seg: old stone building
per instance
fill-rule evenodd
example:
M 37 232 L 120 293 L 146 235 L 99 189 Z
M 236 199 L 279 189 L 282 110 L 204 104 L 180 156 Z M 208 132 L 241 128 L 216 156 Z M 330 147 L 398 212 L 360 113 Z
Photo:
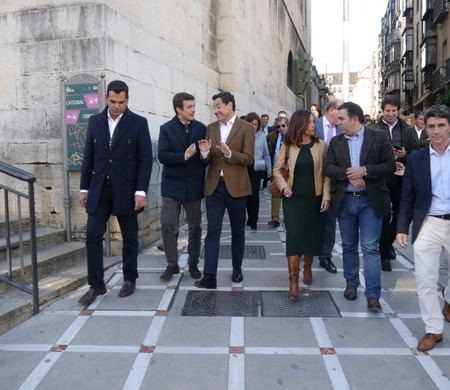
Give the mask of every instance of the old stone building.
M 238 116 L 251 111 L 269 114 L 272 121 L 278 110 L 283 109 L 290 113 L 308 103 L 308 96 L 317 96 L 317 89 L 313 82 L 302 99 L 294 94 L 292 74 L 295 61 L 301 54 L 310 52 L 310 0 L 198 0 L 106 1 L 68 0 L 2 0 L 0 10 L 0 45 L 2 56 L 0 67 L 0 159 L 36 175 L 36 204 L 38 225 L 64 228 L 69 223 L 73 237 L 83 236 L 86 219 L 85 212 L 78 204 L 79 171 L 66 171 L 63 151 L 66 138 L 62 117 L 64 111 L 62 82 L 77 74 L 89 74 L 106 83 L 114 79 L 122 79 L 130 85 L 130 108 L 148 119 L 154 147 L 158 137 L 159 126 L 174 115 L 171 102 L 175 92 L 184 91 L 195 94 L 197 102 L 197 119 L 207 123 L 214 120 L 211 98 L 218 90 L 230 90 L 236 97 Z M 160 166 L 155 158 L 148 198 L 150 207 L 140 217 L 142 245 L 159 238 L 159 196 Z M 64 193 L 65 176 L 69 187 L 68 194 Z

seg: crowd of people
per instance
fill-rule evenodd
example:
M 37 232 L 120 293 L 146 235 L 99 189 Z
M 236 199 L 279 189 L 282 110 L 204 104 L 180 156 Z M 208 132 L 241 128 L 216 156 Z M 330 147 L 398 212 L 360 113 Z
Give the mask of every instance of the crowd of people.
M 295 111 L 288 119 L 286 111 L 280 111 L 270 127 L 268 114 L 251 113 L 237 117 L 235 97 L 229 92 L 222 92 L 211 97 L 216 121 L 206 125 L 195 119 L 195 96 L 184 92 L 174 94 L 173 105 L 175 116 L 159 128 L 158 159 L 163 165 L 161 188 L 162 203 L 161 218 L 162 245 L 168 264 L 160 278 L 166 282 L 180 271 L 177 246 L 181 211 L 183 207 L 188 227 L 188 271 L 198 289 L 216 289 L 221 234 L 224 215 L 227 210 L 231 227 L 232 283 L 241 283 L 245 277 L 242 272 L 246 225 L 252 230 L 258 230 L 259 192 L 271 180 L 283 195 L 272 196 L 270 228 L 277 228 L 284 222 L 286 233 L 286 252 L 289 281 L 288 299 L 299 299 L 300 264 L 303 257 L 303 284 L 313 284 L 312 266 L 314 257 L 318 257 L 320 266 L 330 273 L 338 273 L 332 258 L 337 222 L 340 229 L 345 286 L 344 297 L 350 301 L 356 300 L 360 281 L 360 247 L 362 255 L 367 310 L 381 312 L 381 271 L 391 272 L 390 261 L 396 257 L 394 240 L 402 247 L 408 245 L 409 226 L 413 221 L 411 242 L 414 248 L 415 269 L 420 309 L 427 332 L 416 347 L 421 351 L 432 349 L 443 337 L 443 317 L 450 323 L 450 281 L 443 292 L 444 307 L 441 312 L 437 290 L 441 251 L 445 252 L 448 268 L 450 263 L 450 108 L 434 105 L 425 112 L 417 112 L 410 123 L 400 117 L 400 99 L 390 94 L 382 99 L 380 116 L 374 120 L 365 114 L 358 104 L 337 99 L 329 102 L 323 110 L 317 105 Z M 88 281 L 90 288 L 78 301 L 86 306 L 105 293 L 102 241 L 109 215 L 117 215 L 123 240 L 123 285 L 118 295 L 123 298 L 133 294 L 138 276 L 137 268 L 138 234 L 137 214 L 147 205 L 146 197 L 152 166 L 152 150 L 147 121 L 128 109 L 128 85 L 116 80 L 108 84 L 105 110 L 89 119 L 80 186 L 80 204 L 88 212 L 87 231 Z M 198 269 L 202 234 L 202 199 L 205 198 L 207 230 L 204 242 L 204 272 Z

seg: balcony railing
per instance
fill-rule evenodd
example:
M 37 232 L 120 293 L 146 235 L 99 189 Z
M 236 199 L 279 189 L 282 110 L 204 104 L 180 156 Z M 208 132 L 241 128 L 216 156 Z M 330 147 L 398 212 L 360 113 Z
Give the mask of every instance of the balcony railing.
M 424 89 L 429 90 L 433 89 L 432 88 L 432 85 L 433 73 L 435 69 L 435 67 L 431 67 L 433 68 L 428 69 L 424 72 L 423 79 L 423 85 Z
M 444 67 L 438 67 L 432 74 L 432 92 L 433 94 L 437 93 L 446 88 L 446 68 Z
M 442 23 L 448 14 L 448 0 L 436 0 L 434 1 L 433 10 L 433 23 L 437 24 L 438 23 Z
M 402 76 L 402 91 L 405 91 L 403 92 L 414 90 L 415 86 L 414 79 L 414 75 L 412 70 L 408 70 L 404 72 Z

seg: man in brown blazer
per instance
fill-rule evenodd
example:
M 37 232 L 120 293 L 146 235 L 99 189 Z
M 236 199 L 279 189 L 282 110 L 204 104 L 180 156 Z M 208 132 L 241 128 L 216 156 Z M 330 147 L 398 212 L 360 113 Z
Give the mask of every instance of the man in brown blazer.
M 255 133 L 251 125 L 247 122 L 238 118 L 235 113 L 236 107 L 234 97 L 230 92 L 222 92 L 213 96 L 214 113 L 219 120 L 208 125 L 204 141 L 199 139 L 199 147 L 202 161 L 209 166 L 205 182 L 204 192 L 206 196 L 207 232 L 204 244 L 205 249 L 204 253 L 205 259 L 203 278 L 195 283 L 195 287 L 213 289 L 218 288 L 216 279 L 220 244 L 220 238 L 225 210 L 227 209 L 230 221 L 232 238 L 232 263 L 233 267 L 232 280 L 235 284 L 244 281 L 241 269 L 245 242 L 245 227 L 247 196 L 252 193 L 247 167 L 253 163 Z

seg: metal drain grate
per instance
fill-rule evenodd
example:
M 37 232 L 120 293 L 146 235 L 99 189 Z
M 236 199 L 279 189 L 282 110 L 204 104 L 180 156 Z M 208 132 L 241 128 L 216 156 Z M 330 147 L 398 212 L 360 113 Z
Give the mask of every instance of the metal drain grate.
M 246 291 L 242 292 L 210 291 L 189 291 L 186 298 L 181 315 L 184 316 L 233 316 L 254 317 L 258 316 L 259 296 L 259 292 Z
M 327 291 L 314 291 L 307 293 L 300 293 L 298 301 L 290 301 L 286 291 L 261 291 L 262 311 L 262 316 L 265 317 L 342 317 L 341 316 L 329 292 Z
M 266 259 L 265 249 L 263 245 L 245 245 L 244 250 L 244 254 L 243 259 Z M 219 259 L 232 259 L 231 245 L 220 245 L 219 254 Z M 201 252 L 201 258 L 204 258 L 204 246 Z

